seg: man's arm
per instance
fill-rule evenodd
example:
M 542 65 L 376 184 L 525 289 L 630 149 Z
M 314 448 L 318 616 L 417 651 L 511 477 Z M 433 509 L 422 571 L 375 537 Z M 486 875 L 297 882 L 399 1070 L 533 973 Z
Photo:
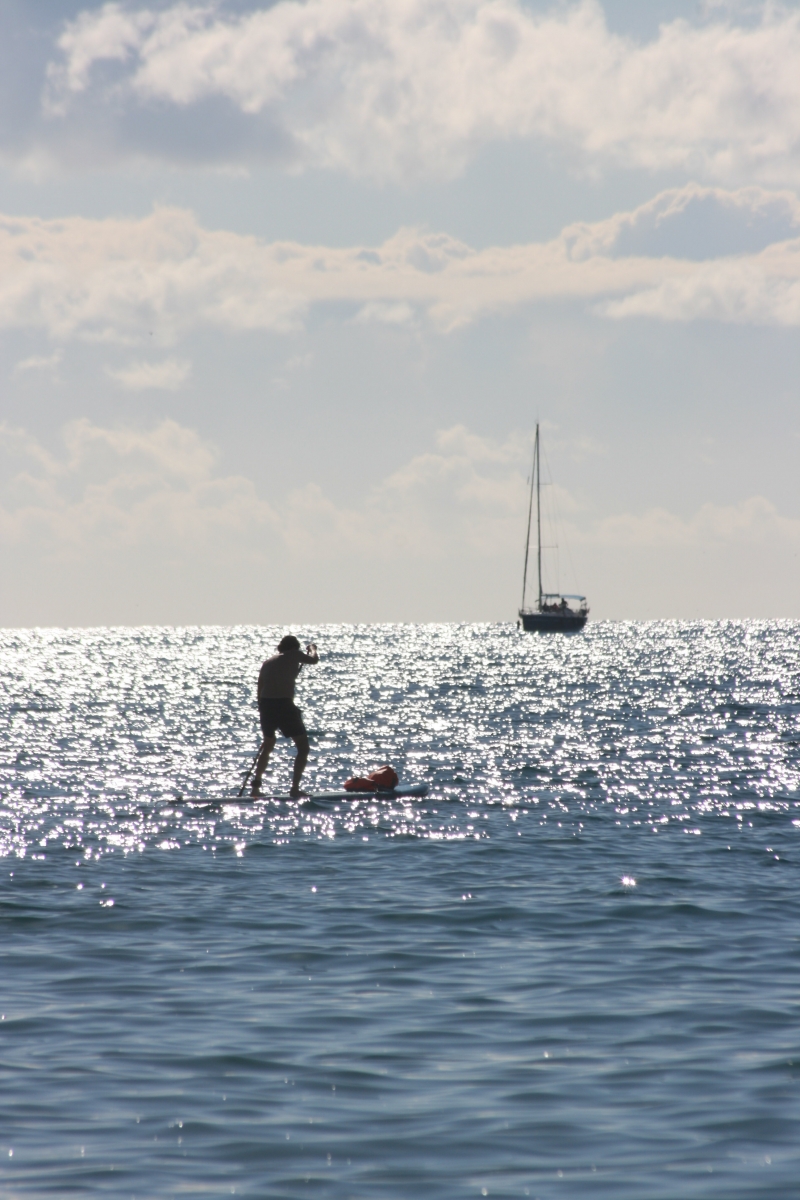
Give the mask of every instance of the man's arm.
M 315 664 L 319 662 L 319 656 L 315 644 L 311 643 L 306 646 L 306 653 L 299 652 L 299 657 L 301 662 L 311 664 Z

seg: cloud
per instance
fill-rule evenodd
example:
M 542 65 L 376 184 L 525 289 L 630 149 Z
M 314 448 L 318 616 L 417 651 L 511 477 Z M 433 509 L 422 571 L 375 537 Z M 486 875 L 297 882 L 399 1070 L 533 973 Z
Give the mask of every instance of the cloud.
M 150 389 L 177 391 L 187 379 L 191 371 L 191 365 L 187 360 L 167 359 L 160 362 L 135 361 L 119 369 L 107 369 L 107 374 L 125 388 L 134 391 Z
M 145 545 L 204 549 L 216 534 L 244 545 L 254 533 L 266 531 L 290 552 L 315 560 L 365 554 L 382 561 L 435 561 L 455 546 L 489 560 L 517 552 L 524 528 L 531 435 L 514 433 L 503 442 L 479 436 L 461 424 L 436 433 L 435 446 L 414 456 L 366 492 L 357 508 L 338 505 L 313 482 L 267 504 L 257 496 L 252 480 L 215 473 L 216 451 L 194 431 L 168 419 L 148 429 L 101 427 L 85 419 L 68 423 L 62 431 L 62 451 L 53 453 L 22 429 L 0 424 L 0 455 L 3 459 L 0 530 L 6 543 L 45 542 L 51 549 L 70 553 Z M 800 519 L 784 517 L 768 499 L 756 495 L 731 505 L 706 504 L 687 518 L 662 508 L 595 518 L 563 489 L 556 489 L 558 508 L 566 515 L 568 539 L 577 544 L 655 548 L 775 542 L 800 545 Z
M 66 425 L 62 433 L 63 451 L 59 454 L 49 452 L 24 431 L 0 425 L 0 453 L 6 462 L 0 500 L 0 541 L 60 561 L 76 560 L 146 548 L 154 554 L 202 554 L 213 546 L 217 556 L 256 533 L 268 532 L 275 526 L 275 513 L 257 496 L 252 482 L 240 476 L 218 476 L 213 471 L 215 451 L 194 432 L 169 419 L 149 430 L 102 428 L 83 418 Z
M 502 443 L 472 434 L 460 425 L 436 434 L 436 448 L 413 457 L 365 494 L 357 509 L 339 505 L 314 482 L 294 490 L 277 505 L 280 527 L 289 554 L 328 563 L 371 561 L 382 571 L 428 569 L 465 554 L 504 561 L 518 549 L 521 516 L 525 503 L 525 471 L 531 444 L 529 436 L 513 435 Z
M 552 241 L 476 250 L 444 234 L 404 228 L 378 247 L 326 247 L 287 242 L 267 243 L 256 237 L 203 229 L 189 211 L 160 208 L 142 220 L 106 220 L 0 217 L 0 328 L 40 329 L 52 339 L 169 346 L 193 331 L 210 327 L 234 334 L 257 330 L 279 334 L 297 330 L 312 306 L 335 306 L 344 319 L 378 322 L 403 330 L 426 324 L 442 334 L 483 316 L 547 301 L 576 301 L 614 319 L 643 316 L 665 320 L 703 320 L 800 325 L 800 238 L 795 236 L 750 253 L 749 244 L 800 230 L 797 199 L 791 195 L 750 188 L 732 192 L 689 186 L 664 192 L 638 209 L 598 223 L 571 225 Z M 159 363 L 141 361 L 111 372 L 126 387 L 178 387 L 185 379 L 189 364 L 172 357 Z M 725 232 L 706 252 L 745 247 L 739 252 L 703 261 L 687 256 L 700 250 L 703 230 L 717 213 L 728 214 Z M 667 246 L 687 257 L 671 257 Z
M 161 208 L 144 220 L 92 220 L 76 217 L 47 221 L 36 218 L 0 217 L 0 328 L 41 328 L 57 341 L 78 337 L 93 341 L 131 342 L 152 332 L 158 344 L 169 345 L 189 329 L 209 325 L 225 329 L 266 329 L 286 331 L 297 327 L 307 300 L 291 282 L 291 266 L 285 265 L 298 251 L 278 245 L 268 246 L 252 237 L 200 229 L 191 213 Z M 289 282 L 295 291 L 285 291 L 281 279 Z
M 610 32 L 598 0 L 584 0 L 538 13 L 513 0 L 292 0 L 238 12 L 183 1 L 170 6 L 136 7 L 112 3 L 86 10 L 64 27 L 46 71 L 44 102 L 47 118 L 28 142 L 27 155 L 87 163 L 142 157 L 227 163 L 279 160 L 293 169 L 314 165 L 380 180 L 456 176 L 484 145 L 497 140 L 534 139 L 566 149 L 584 163 L 662 170 L 680 169 L 721 181 L 798 182 L 800 172 L 800 12 L 780 4 L 762 4 L 757 19 L 733 6 L 713 6 L 697 24 L 680 18 L 661 25 L 657 37 L 644 43 Z
M 770 501 L 761 496 L 753 496 L 734 505 L 705 504 L 687 519 L 660 507 L 639 515 L 627 513 L 611 516 L 600 520 L 591 535 L 598 545 L 610 546 L 665 548 L 697 548 L 716 544 L 747 545 L 782 544 L 800 549 L 800 519 L 784 517 Z
M 43 356 L 32 356 L 17 362 L 14 368 L 14 374 L 23 374 L 30 371 L 55 371 L 59 365 L 63 355 L 60 349 L 51 354 Z
M 460 425 L 444 431 L 375 486 L 365 486 L 357 504 L 341 502 L 312 482 L 265 502 L 249 478 L 219 473 L 214 448 L 190 429 L 168 420 L 149 428 L 106 428 L 82 419 L 64 426 L 59 447 L 51 451 L 25 431 L 0 425 L 0 542 L 7 565 L 0 591 L 0 620 L 62 622 L 66 610 L 72 622 L 164 621 L 264 620 L 264 614 L 318 613 L 314 619 L 373 619 L 388 612 L 394 619 L 513 618 L 527 511 L 531 434 L 512 435 L 504 441 L 481 437 Z M 739 577 L 744 562 L 771 586 L 757 589 L 748 602 L 759 613 L 779 585 L 794 597 L 800 540 L 800 519 L 783 516 L 768 499 L 757 495 L 730 505 L 707 504 L 686 517 L 666 509 L 601 515 L 559 490 L 558 506 L 566 515 L 558 540 L 575 548 L 592 605 L 607 610 L 609 594 L 621 608 L 677 615 L 724 614 L 731 597 L 720 581 Z M 545 564 L 547 582 L 559 579 L 552 555 Z M 698 572 L 705 562 L 706 591 L 697 591 Z
M 800 324 L 800 240 L 785 244 L 779 251 L 771 248 L 757 256 L 698 264 L 692 272 L 682 277 L 663 278 L 656 286 L 635 291 L 619 300 L 608 301 L 598 309 L 606 316 L 617 319 L 642 317 L 673 321 L 713 320 L 741 324 L 764 324 L 793 327 Z
M 411 305 L 406 302 L 389 303 L 380 301 L 372 301 L 361 308 L 357 314 L 356 320 L 361 323 L 370 323 L 375 322 L 383 324 L 400 326 L 412 324 L 414 317 L 414 310 Z
M 754 186 L 732 191 L 700 186 L 693 183 L 680 188 L 668 189 L 631 212 L 622 212 L 606 220 L 594 223 L 579 222 L 566 228 L 562 234 L 574 260 L 579 261 L 598 255 L 618 258 L 635 256 L 676 258 L 700 261 L 727 256 L 757 253 L 771 245 L 795 238 L 800 234 L 800 201 L 794 193 L 786 191 L 768 191 Z
M 0 453 L 5 462 L 0 500 L 0 538 L 7 544 L 38 546 L 55 557 L 91 555 L 127 547 L 200 553 L 212 546 L 249 555 L 252 541 L 267 535 L 292 555 L 319 560 L 366 554 L 387 562 L 401 554 L 416 561 L 434 559 L 454 544 L 494 555 L 510 549 L 509 537 L 524 507 L 524 471 L 530 448 L 528 437 L 513 437 L 502 443 L 478 437 L 460 426 L 438 434 L 436 450 L 416 456 L 368 492 L 357 509 L 337 506 L 315 483 L 296 489 L 271 506 L 259 498 L 251 481 L 239 476 L 220 476 L 214 471 L 215 450 L 192 430 L 167 419 L 151 429 L 104 428 L 82 418 L 63 427 L 61 453 L 50 452 L 23 430 L 0 425 Z

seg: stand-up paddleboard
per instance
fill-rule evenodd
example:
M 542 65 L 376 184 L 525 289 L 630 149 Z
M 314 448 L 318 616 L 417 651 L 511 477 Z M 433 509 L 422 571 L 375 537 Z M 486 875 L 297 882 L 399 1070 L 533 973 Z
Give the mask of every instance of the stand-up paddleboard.
M 343 801 L 385 799 L 407 799 L 420 798 L 427 795 L 429 788 L 425 782 L 414 784 L 400 784 L 393 789 L 380 789 L 371 792 L 361 791 L 334 791 L 304 795 L 298 799 L 287 794 L 261 793 L 255 796 L 249 795 L 214 798 L 184 795 L 176 798 L 172 803 L 184 803 L 199 807 L 215 807 L 246 806 L 258 801 L 313 804 L 325 804 L 330 802 Z
M 372 799 L 399 799 L 424 797 L 428 791 L 428 785 L 424 783 L 416 784 L 399 784 L 393 789 L 379 789 L 375 791 L 334 791 L 307 795 L 300 798 L 307 803 L 322 803 L 334 801 Z M 289 802 L 297 799 L 288 795 L 282 795 L 255 797 L 250 798 L 255 799 L 263 798 Z

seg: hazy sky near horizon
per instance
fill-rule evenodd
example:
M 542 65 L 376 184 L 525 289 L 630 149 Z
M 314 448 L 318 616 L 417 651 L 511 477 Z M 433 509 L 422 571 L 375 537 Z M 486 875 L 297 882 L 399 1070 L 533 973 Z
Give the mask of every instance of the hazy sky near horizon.
M 559 552 L 546 551 L 546 585 L 587 593 L 594 618 L 800 616 L 800 5 L 744 0 L 315 0 L 118 3 L 3 0 L 0 32 L 0 626 L 514 619 L 519 602 L 533 427 L 542 421 L 550 509 L 560 512 Z

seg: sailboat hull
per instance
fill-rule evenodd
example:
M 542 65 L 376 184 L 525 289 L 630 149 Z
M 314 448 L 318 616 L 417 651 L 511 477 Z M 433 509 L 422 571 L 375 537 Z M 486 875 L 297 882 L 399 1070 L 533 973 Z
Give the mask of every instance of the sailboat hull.
M 530 611 L 520 611 L 519 616 L 523 630 L 527 632 L 567 632 L 580 630 L 585 626 L 588 613 L 550 613 Z

